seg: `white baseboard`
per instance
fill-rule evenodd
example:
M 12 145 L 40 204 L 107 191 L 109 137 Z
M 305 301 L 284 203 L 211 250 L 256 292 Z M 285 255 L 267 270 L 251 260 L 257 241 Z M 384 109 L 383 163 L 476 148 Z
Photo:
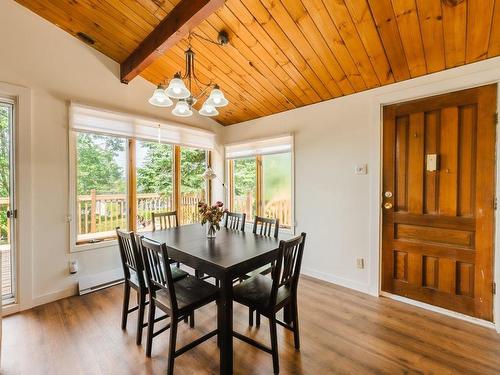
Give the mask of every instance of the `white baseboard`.
M 369 285 L 353 280 L 340 277 L 327 273 L 319 271 L 306 267 L 302 267 L 301 272 L 302 274 L 328 282 L 361 292 L 365 293 L 370 294 Z
M 73 296 L 77 294 L 77 286 L 75 285 L 68 288 L 48 293 L 34 298 L 33 303 L 31 307 L 35 307 L 52 302 L 65 298 Z
M 122 282 L 124 277 L 123 270 L 122 268 L 118 268 L 91 275 L 81 277 L 78 284 L 79 294 L 81 295 L 85 294 L 105 288 Z
M 495 324 L 491 322 L 473 317 L 453 311 L 411 299 L 401 296 L 381 291 L 380 296 L 392 299 L 401 302 L 414 306 L 427 310 L 435 312 L 465 321 L 485 327 L 492 329 L 496 329 Z

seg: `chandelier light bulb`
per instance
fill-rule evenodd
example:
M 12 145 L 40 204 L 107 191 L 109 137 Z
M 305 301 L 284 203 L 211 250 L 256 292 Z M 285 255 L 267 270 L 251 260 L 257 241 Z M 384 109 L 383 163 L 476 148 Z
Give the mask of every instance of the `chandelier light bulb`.
M 154 91 L 152 97 L 147 101 L 151 104 L 158 107 L 169 107 L 173 105 L 173 104 L 172 100 L 166 95 L 163 85 L 159 85 Z
M 187 98 L 191 95 L 190 92 L 185 85 L 179 74 L 176 74 L 172 80 L 170 81 L 169 85 L 166 90 L 166 96 L 167 94 L 170 98 L 177 99 L 185 99 Z
M 172 114 L 179 117 L 187 117 L 191 116 L 193 112 L 192 111 L 188 103 L 184 101 L 180 100 L 172 111 Z
M 213 116 L 217 116 L 219 113 L 215 107 L 205 102 L 199 112 L 200 115 L 211 117 Z
M 218 85 L 215 85 L 210 94 L 208 99 L 206 103 L 214 107 L 223 107 L 229 104 L 228 100 L 225 97 L 223 92 L 220 89 Z

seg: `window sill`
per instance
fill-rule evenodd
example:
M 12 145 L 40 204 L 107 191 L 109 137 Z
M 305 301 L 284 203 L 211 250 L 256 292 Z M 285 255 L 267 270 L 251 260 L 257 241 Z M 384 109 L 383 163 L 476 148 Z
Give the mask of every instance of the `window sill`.
M 94 243 L 88 243 L 76 245 L 72 245 L 71 252 L 74 253 L 86 251 L 90 251 L 102 248 L 119 246 L 118 245 L 118 241 L 116 239 L 110 240 Z

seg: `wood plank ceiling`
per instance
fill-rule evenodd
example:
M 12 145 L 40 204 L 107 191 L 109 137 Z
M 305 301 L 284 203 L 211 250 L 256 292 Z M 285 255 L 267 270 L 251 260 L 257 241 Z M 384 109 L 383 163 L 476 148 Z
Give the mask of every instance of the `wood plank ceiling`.
M 224 126 L 256 118 L 458 66 L 500 55 L 500 0 L 226 0 L 225 5 L 200 24 L 193 32 L 204 37 L 216 40 L 219 30 L 227 30 L 231 44 L 221 47 L 193 37 L 192 44 L 197 60 L 197 73 L 201 80 L 218 82 L 230 101 L 216 119 Z M 116 61 L 122 63 L 180 0 L 16 0 L 21 4 L 73 35 L 83 32 L 95 41 L 94 47 Z M 183 40 L 143 71 L 142 76 L 155 84 L 169 80 L 177 70 L 184 70 L 184 52 L 188 40 Z

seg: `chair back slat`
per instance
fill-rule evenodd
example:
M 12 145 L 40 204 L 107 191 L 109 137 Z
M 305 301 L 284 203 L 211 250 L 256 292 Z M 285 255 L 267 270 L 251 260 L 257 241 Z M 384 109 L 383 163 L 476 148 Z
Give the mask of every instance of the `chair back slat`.
M 301 235 L 292 239 L 286 241 L 284 240 L 280 241 L 279 251 L 275 266 L 272 273 L 273 283 L 270 303 L 275 305 L 278 289 L 281 287 L 289 287 L 292 289 L 292 293 L 296 293 L 299 278 L 304 247 L 305 245 L 306 234 L 302 233 Z
M 146 273 L 147 282 L 150 294 L 154 298 L 158 289 L 166 291 L 170 299 L 170 305 L 173 311 L 177 311 L 178 308 L 171 268 L 170 267 L 168 253 L 166 244 L 153 241 L 140 237 L 142 256 Z
M 246 214 L 244 213 L 240 213 L 226 212 L 225 215 L 224 227 L 230 229 L 235 230 L 239 230 L 243 232 L 244 232 L 245 228 L 245 224 Z
M 158 230 L 163 230 L 172 228 L 178 226 L 178 219 L 176 210 L 169 212 L 152 212 L 152 223 L 153 231 Z
M 138 249 L 137 244 L 135 237 L 134 232 L 128 231 L 123 231 L 116 227 L 116 230 L 118 241 L 122 264 L 124 272 L 125 278 L 130 279 L 131 275 L 131 271 L 137 275 L 138 281 L 141 287 L 145 285 L 143 274 L 144 267 L 141 256 Z
M 253 233 L 263 236 L 278 238 L 279 228 L 279 220 L 277 219 L 266 218 L 255 216 L 253 229 Z

